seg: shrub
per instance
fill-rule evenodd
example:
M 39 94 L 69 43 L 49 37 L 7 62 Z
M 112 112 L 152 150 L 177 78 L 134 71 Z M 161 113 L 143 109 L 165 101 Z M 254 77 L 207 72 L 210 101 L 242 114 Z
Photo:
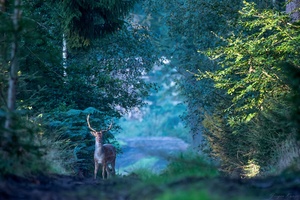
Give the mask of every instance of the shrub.
M 42 153 L 41 148 L 36 142 L 37 133 L 39 132 L 39 128 L 31 121 L 24 117 L 20 117 L 20 115 L 13 115 L 14 123 L 10 130 L 6 130 L 1 126 L 0 143 L 0 176 L 4 176 L 9 174 L 13 174 L 21 176 L 37 173 L 44 171 L 47 167 L 45 161 L 41 159 L 42 157 Z M 6 115 L 2 115 L 0 121 L 4 121 Z
M 214 177 L 218 175 L 218 171 L 215 165 L 209 162 L 202 157 L 191 152 L 187 152 L 175 157 L 170 159 L 170 163 L 169 164 L 162 174 L 163 177 L 184 177 L 188 176 L 197 177 Z

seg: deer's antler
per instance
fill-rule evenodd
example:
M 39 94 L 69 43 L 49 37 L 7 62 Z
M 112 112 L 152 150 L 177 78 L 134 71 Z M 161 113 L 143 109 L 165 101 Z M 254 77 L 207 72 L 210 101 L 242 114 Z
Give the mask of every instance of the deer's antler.
M 91 131 L 96 132 L 98 132 L 90 126 L 89 118 L 90 114 L 88 114 L 87 117 L 87 121 L 88 127 Z
M 111 130 L 111 129 L 113 125 L 113 121 L 112 120 L 108 128 L 109 129 L 103 130 L 101 131 L 104 132 Z
M 87 121 L 88 127 L 91 131 L 96 132 L 98 132 L 96 130 L 91 127 L 89 120 L 90 114 L 88 114 L 87 117 Z M 101 132 L 105 132 L 111 130 L 111 129 L 113 125 L 113 121 L 112 120 L 109 126 L 106 130 L 101 130 Z

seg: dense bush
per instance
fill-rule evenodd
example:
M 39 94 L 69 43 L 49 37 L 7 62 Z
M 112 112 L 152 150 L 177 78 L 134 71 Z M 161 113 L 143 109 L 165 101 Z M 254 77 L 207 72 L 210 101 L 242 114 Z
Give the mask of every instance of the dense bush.
M 94 137 L 90 133 L 87 124 L 86 118 L 88 114 L 92 114 L 90 120 L 91 125 L 94 129 L 99 130 L 106 129 L 108 125 L 113 119 L 108 116 L 104 113 L 94 108 L 90 107 L 84 110 L 76 110 L 72 109 L 65 112 L 54 112 L 50 114 L 43 116 L 45 127 L 48 133 L 47 138 L 48 136 L 51 140 L 56 139 L 57 143 L 68 143 L 67 149 L 63 150 L 72 151 L 69 158 L 66 159 L 66 162 L 73 162 L 72 171 L 75 173 L 79 173 L 83 175 L 89 175 L 93 170 L 93 154 L 95 146 L 95 141 Z M 111 143 L 116 147 L 118 152 L 120 152 L 119 144 L 116 140 L 111 132 L 107 132 L 104 136 L 104 143 Z M 54 135 L 52 139 L 51 133 L 59 131 L 60 133 L 58 138 Z M 114 126 L 112 130 L 118 130 L 118 126 Z
M 211 154 L 220 159 L 224 166 L 226 171 L 232 172 L 237 168 L 243 175 L 243 170 L 249 171 L 249 164 L 261 169 L 256 172 L 277 171 L 283 170 L 283 166 L 293 165 L 294 158 L 299 158 L 299 152 L 293 149 L 299 149 L 299 144 L 296 140 L 299 129 L 296 120 L 296 114 L 299 104 L 293 99 L 299 95 L 299 91 L 293 87 L 295 79 L 291 72 L 298 68 L 299 60 L 297 56 L 299 52 L 299 27 L 295 24 L 290 23 L 290 18 L 276 10 L 258 10 L 253 3 L 244 2 L 244 6 L 240 12 L 240 17 L 237 27 L 238 31 L 230 36 L 222 38 L 226 44 L 208 52 L 207 55 L 221 66 L 220 70 L 200 72 L 198 79 L 208 78 L 214 81 L 215 87 L 224 92 L 228 99 L 219 102 L 223 108 L 215 110 L 212 115 L 207 115 L 203 123 L 206 128 L 205 136 L 208 140 Z M 289 144 L 290 151 L 285 151 L 287 159 L 281 164 L 283 154 L 278 150 L 287 143 Z M 278 168 L 273 170 L 272 166 Z

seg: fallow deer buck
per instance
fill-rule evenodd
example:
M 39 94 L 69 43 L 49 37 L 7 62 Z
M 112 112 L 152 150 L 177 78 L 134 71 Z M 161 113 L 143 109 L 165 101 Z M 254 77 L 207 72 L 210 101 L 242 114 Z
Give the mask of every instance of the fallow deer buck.
M 95 137 L 95 142 L 94 161 L 95 165 L 94 174 L 94 179 L 96 179 L 99 166 L 99 164 L 102 164 L 102 178 L 105 179 L 105 172 L 107 173 L 107 177 L 108 179 L 111 175 L 111 171 L 110 173 L 109 165 L 111 165 L 113 175 L 115 175 L 115 169 L 116 151 L 115 147 L 111 144 L 103 144 L 103 133 L 107 132 L 108 131 L 112 128 L 112 122 L 106 130 L 103 130 L 97 131 L 90 126 L 89 118 L 90 114 L 87 117 L 87 123 L 92 135 Z

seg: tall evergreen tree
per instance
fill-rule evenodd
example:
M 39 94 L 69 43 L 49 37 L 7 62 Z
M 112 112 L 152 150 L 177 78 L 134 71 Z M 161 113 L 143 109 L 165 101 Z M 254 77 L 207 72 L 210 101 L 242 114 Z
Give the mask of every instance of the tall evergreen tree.
M 60 15 L 59 17 L 62 19 L 62 26 L 65 31 L 66 35 L 68 39 L 68 45 L 71 47 L 79 47 L 86 46 L 90 45 L 93 39 L 116 31 L 121 29 L 124 23 L 124 19 L 125 17 L 136 2 L 136 0 L 129 1 L 117 0 L 94 0 L 90 1 L 80 0 L 54 0 L 54 5 L 58 2 L 57 8 Z
M 105 113 L 99 121 L 105 123 L 104 119 L 107 115 L 117 117 L 131 107 L 142 104 L 141 97 L 147 94 L 149 87 L 142 79 L 143 74 L 149 70 L 155 60 L 152 54 L 152 49 L 148 32 L 143 28 L 131 24 L 129 20 L 125 23 L 125 16 L 129 11 L 135 1 L 42 1 L 23 0 L 22 6 L 15 7 L 21 10 L 23 17 L 17 30 L 18 38 L 14 39 L 13 11 L 14 7 L 7 1 L 1 1 L 0 45 L 1 87 L 1 110 L 5 110 L 7 101 L 8 75 L 8 68 L 14 63 L 12 59 L 16 57 L 12 53 L 13 41 L 19 44 L 17 68 L 13 68 L 19 79 L 12 78 L 18 81 L 16 93 L 16 104 L 11 105 L 19 111 L 18 120 L 14 129 L 23 128 L 22 133 L 11 130 L 6 138 L 1 134 L 0 161 L 5 164 L 0 165 L 1 172 L 6 173 L 10 163 L 21 164 L 26 162 L 17 155 L 22 155 L 18 150 L 23 149 L 25 153 L 33 149 L 26 148 L 31 145 L 21 143 L 35 140 L 26 140 L 34 134 L 30 121 L 36 116 L 42 113 L 52 113 L 48 119 L 53 120 L 55 115 L 60 115 L 59 111 L 66 111 L 70 109 L 83 109 L 93 106 Z M 68 68 L 64 69 L 62 64 L 61 45 L 63 34 L 65 34 L 70 51 L 68 55 Z M 6 112 L 0 112 L 1 130 L 5 122 Z M 11 140 L 19 147 L 27 146 L 23 148 L 18 148 L 10 149 L 5 147 L 11 147 Z M 20 114 L 27 114 L 26 120 L 20 118 Z M 67 132 L 64 136 L 71 137 L 72 132 Z M 24 128 L 23 124 L 30 126 L 31 130 Z M 86 132 L 81 130 L 80 134 L 86 136 Z M 10 145 L 3 146 L 7 140 Z M 91 145 L 86 148 L 91 152 Z M 63 73 L 68 72 L 66 77 Z
M 227 108 L 224 108 L 222 114 L 226 117 L 221 117 L 223 122 L 219 123 L 219 129 L 223 126 L 223 130 L 228 132 L 224 134 L 214 127 L 213 123 L 208 123 L 208 127 L 213 132 L 207 136 L 211 142 L 212 150 L 223 155 L 221 159 L 234 163 L 238 162 L 235 155 L 230 153 L 234 148 L 225 145 L 219 142 L 223 139 L 234 133 L 231 138 L 235 138 L 236 143 L 235 148 L 236 153 L 242 152 L 239 157 L 239 162 L 245 166 L 248 162 L 252 161 L 259 165 L 265 169 L 269 167 L 270 163 L 281 169 L 291 164 L 294 158 L 299 158 L 298 146 L 296 139 L 298 128 L 293 122 L 291 116 L 299 106 L 296 101 L 290 101 L 298 96 L 299 90 L 293 88 L 294 83 L 294 79 L 290 77 L 290 71 L 298 71 L 299 61 L 298 55 L 299 53 L 299 26 L 290 23 L 290 19 L 285 15 L 275 10 L 267 9 L 262 10 L 255 8 L 255 4 L 244 1 L 244 8 L 240 11 L 241 17 L 239 20 L 239 31 L 224 39 L 224 45 L 214 49 L 208 55 L 222 67 L 218 70 L 211 72 L 206 71 L 201 73 L 200 78 L 209 78 L 213 80 L 216 88 L 225 90 L 231 101 Z M 291 155 L 291 159 L 286 159 L 282 165 L 282 154 Z M 281 147 L 289 143 L 289 150 L 282 151 Z M 227 157 L 224 151 L 228 152 Z M 223 147 L 221 153 L 220 146 Z
M 268 49 L 278 43 L 267 44 L 258 39 L 256 34 L 262 37 L 267 41 L 280 40 L 283 32 L 278 33 L 276 28 L 269 30 L 271 24 L 278 23 L 278 28 L 287 22 L 280 21 L 278 11 L 283 11 L 285 7 L 285 1 L 258 0 L 250 1 L 257 3 L 258 16 L 262 15 L 267 18 L 266 21 L 261 20 L 253 21 L 254 15 L 246 19 L 240 16 L 243 1 L 213 1 L 209 0 L 197 1 L 184 1 L 178 0 L 153 2 L 159 5 L 158 13 L 163 12 L 161 8 L 165 8 L 163 15 L 167 21 L 167 30 L 171 40 L 164 40 L 168 43 L 160 43 L 168 47 L 164 52 L 171 61 L 171 66 L 176 67 L 184 77 L 180 83 L 183 94 L 187 97 L 188 111 L 186 117 L 196 144 L 206 148 L 218 150 L 219 155 L 217 157 L 225 162 L 229 170 L 247 165 L 247 162 L 255 162 L 251 159 L 258 159 L 261 165 L 266 167 L 268 161 L 264 162 L 263 154 L 278 156 L 279 148 L 269 150 L 274 144 L 268 143 L 270 137 L 277 136 L 276 145 L 281 146 L 283 141 L 281 137 L 292 136 L 295 131 L 293 126 L 283 127 L 291 113 L 281 107 L 293 108 L 291 104 L 284 96 L 292 91 L 284 86 L 291 84 L 283 81 L 272 82 L 273 78 L 265 78 L 264 81 L 272 81 L 267 84 L 260 84 L 256 82 L 257 86 L 263 87 L 262 91 L 271 91 L 277 98 L 267 98 L 266 102 L 271 110 L 263 106 L 263 111 L 256 117 L 251 111 L 262 109 L 259 105 L 251 106 L 252 103 L 261 101 L 255 98 L 256 95 L 262 94 L 261 91 L 251 93 L 252 88 L 247 86 L 250 82 L 245 81 L 246 85 L 235 88 L 228 84 L 228 95 L 223 85 L 241 81 L 242 77 L 231 70 L 223 71 L 218 62 L 222 57 L 212 60 L 202 53 L 210 49 L 214 49 L 227 44 L 228 35 L 236 36 L 230 42 L 240 44 L 241 48 L 237 51 L 237 46 L 233 46 L 229 51 L 238 53 L 245 52 L 252 52 L 258 60 L 263 57 L 257 54 L 269 56 L 262 63 L 268 65 L 266 61 L 275 63 L 288 54 L 280 53 L 271 60 L 271 54 L 264 54 L 262 49 Z M 197 82 L 194 75 L 198 70 L 202 72 L 221 73 L 214 79 L 202 79 Z M 223 67 L 229 69 L 235 66 L 238 71 L 237 64 L 243 60 L 236 61 L 231 56 Z M 293 37 L 294 41 L 286 39 L 279 48 L 271 52 L 284 49 L 288 50 L 288 46 L 297 41 L 297 37 Z M 247 31 L 241 24 L 241 21 L 250 26 L 257 27 Z M 252 33 L 253 40 L 249 38 L 242 40 L 235 39 Z M 239 122 L 244 125 L 236 129 L 231 125 Z M 295 29 L 287 26 L 282 29 L 293 32 Z M 224 48 L 218 52 L 224 57 L 226 52 Z M 284 81 L 287 74 L 278 72 Z M 249 41 L 253 42 L 252 47 L 245 46 Z M 290 51 L 290 55 L 294 58 L 296 51 Z M 270 17 L 266 17 L 265 12 L 271 12 Z M 232 90 L 240 94 L 231 95 Z M 258 46 L 253 47 L 255 41 L 259 43 Z M 246 126 L 243 120 L 250 120 Z M 254 32 L 261 27 L 267 28 Z M 237 152 L 244 152 L 240 154 L 236 158 Z M 202 135 L 206 135 L 203 143 Z M 233 101 L 240 101 L 235 105 Z M 268 132 L 263 135 L 262 130 Z M 273 163 L 279 161 L 274 158 Z M 235 110 L 234 105 L 240 109 Z M 267 39 L 269 34 L 273 35 Z M 245 103 L 243 107 L 241 102 Z M 209 145 L 217 145 L 213 147 Z

